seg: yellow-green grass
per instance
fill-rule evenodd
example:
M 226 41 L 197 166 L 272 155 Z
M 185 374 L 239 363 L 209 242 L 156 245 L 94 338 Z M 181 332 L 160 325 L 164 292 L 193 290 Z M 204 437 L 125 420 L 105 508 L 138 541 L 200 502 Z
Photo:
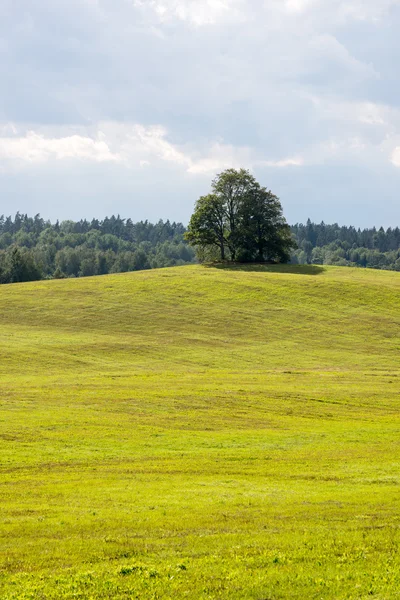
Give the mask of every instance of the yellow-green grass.
M 400 372 L 400 274 L 347 268 L 317 267 L 211 268 L 196 266 L 101 277 L 0 286 L 0 502 L 1 599 L 126 599 L 130 598 L 321 599 L 400 598 L 400 472 L 399 376 Z

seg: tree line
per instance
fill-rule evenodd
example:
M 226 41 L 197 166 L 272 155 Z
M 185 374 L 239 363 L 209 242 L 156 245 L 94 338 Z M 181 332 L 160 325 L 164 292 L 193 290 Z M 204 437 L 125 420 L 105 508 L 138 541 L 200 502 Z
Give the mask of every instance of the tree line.
M 290 227 L 297 244 L 297 249 L 292 251 L 291 262 L 295 264 L 322 264 L 344 266 L 353 266 L 400 271 L 400 231 L 399 227 L 383 229 L 384 227 L 363 229 L 347 226 L 339 226 L 338 224 L 312 223 L 309 218 L 305 224 L 297 224 Z
M 52 223 L 37 215 L 33 217 L 18 213 L 13 217 L 0 216 L 0 283 L 6 283 L 49 278 L 78 277 L 196 263 L 195 251 L 184 238 L 186 229 L 183 224 L 160 221 L 155 224 L 145 221 L 136 222 L 116 216 L 93 220 L 67 221 Z M 314 223 L 309 220 L 304 224 L 297 224 L 289 227 L 297 247 L 290 252 L 290 262 L 296 264 L 326 264 L 343 266 L 347 265 L 400 271 L 400 231 L 399 227 L 386 229 L 380 228 L 358 229 L 351 226 L 340 226 L 336 224 Z
M 39 214 L 33 217 L 18 212 L 14 218 L 0 216 L 0 283 L 8 283 L 50 278 L 80 277 L 181 265 L 194 262 L 195 252 L 184 240 L 185 227 L 180 223 L 160 220 L 156 225 L 145 221 L 135 223 L 130 219 L 123 219 L 119 216 L 106 217 L 103 221 L 98 219 L 74 221 L 70 220 L 52 223 L 41 218 Z

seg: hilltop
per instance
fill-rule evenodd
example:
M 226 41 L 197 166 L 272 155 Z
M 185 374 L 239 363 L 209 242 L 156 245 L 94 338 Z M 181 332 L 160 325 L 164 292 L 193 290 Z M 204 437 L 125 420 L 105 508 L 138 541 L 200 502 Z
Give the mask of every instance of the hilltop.
M 221 268 L 192 266 L 111 275 L 0 286 L 0 448 L 2 459 L 2 598 L 169 598 L 335 598 L 394 597 L 399 587 L 398 528 L 399 365 L 400 273 L 336 267 L 286 265 Z
M 52 223 L 41 218 L 39 214 L 32 217 L 17 212 L 14 217 L 0 215 L 0 284 L 54 278 L 81 277 L 193 264 L 197 262 L 195 249 L 188 244 L 185 238 L 186 227 L 181 223 L 160 220 L 155 224 L 145 221 L 135 223 L 131 220 L 112 215 L 110 218 L 74 221 L 70 220 Z M 344 226 L 313 223 L 308 219 L 305 225 L 301 224 L 292 225 L 290 230 L 298 249 L 292 249 L 290 260 L 291 264 L 311 264 L 362 267 L 400 271 L 400 228 L 359 229 Z

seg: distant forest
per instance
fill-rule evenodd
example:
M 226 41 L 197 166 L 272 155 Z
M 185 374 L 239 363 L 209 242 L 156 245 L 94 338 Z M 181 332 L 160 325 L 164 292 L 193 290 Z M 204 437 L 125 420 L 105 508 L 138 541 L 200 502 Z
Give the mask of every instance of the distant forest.
M 327 225 L 323 223 L 316 224 L 308 220 L 306 224 L 297 224 L 290 227 L 299 248 L 292 253 L 291 262 L 297 264 L 320 264 L 344 266 L 353 266 L 400 271 L 400 231 L 398 227 L 385 229 L 381 228 L 361 229 L 350 226 L 341 226 L 337 224 Z
M 146 221 L 135 223 L 128 219 L 112 216 L 103 220 L 58 221 L 53 224 L 37 215 L 33 218 L 17 213 L 14 218 L 0 216 L 0 281 L 4 283 L 49 278 L 80 277 L 181 265 L 194 262 L 195 252 L 183 239 L 185 228 L 181 223 L 163 221 L 153 224 Z
M 38 215 L 31 217 L 17 213 L 14 218 L 0 216 L 0 282 L 5 283 L 50 278 L 79 277 L 181 265 L 196 262 L 194 250 L 184 240 L 185 229 L 184 224 L 161 220 L 155 224 L 144 221 L 135 223 L 130 219 L 123 219 L 119 216 L 113 216 L 100 220 L 65 221 L 53 223 L 45 220 Z M 296 224 L 290 228 L 299 248 L 292 252 L 291 262 L 295 264 L 322 264 L 365 267 L 400 271 L 400 228 L 361 229 L 337 225 L 316 224 L 308 220 L 306 224 Z

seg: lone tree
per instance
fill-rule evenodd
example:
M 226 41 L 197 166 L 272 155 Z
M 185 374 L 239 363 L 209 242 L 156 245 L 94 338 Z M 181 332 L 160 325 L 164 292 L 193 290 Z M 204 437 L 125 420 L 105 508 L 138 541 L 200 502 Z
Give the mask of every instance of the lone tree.
M 227 169 L 213 180 L 211 193 L 198 199 L 185 236 L 191 245 L 196 246 L 198 258 L 202 261 L 212 258 L 242 262 L 288 262 L 291 249 L 295 247 L 288 224 L 283 216 L 280 201 L 272 192 L 261 186 L 247 170 Z

